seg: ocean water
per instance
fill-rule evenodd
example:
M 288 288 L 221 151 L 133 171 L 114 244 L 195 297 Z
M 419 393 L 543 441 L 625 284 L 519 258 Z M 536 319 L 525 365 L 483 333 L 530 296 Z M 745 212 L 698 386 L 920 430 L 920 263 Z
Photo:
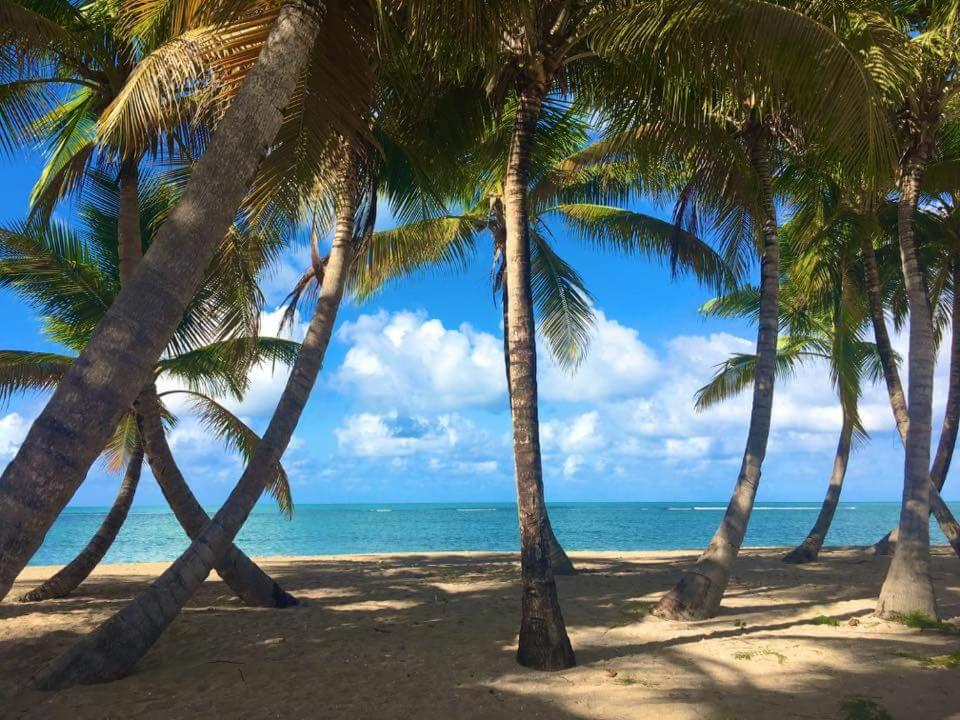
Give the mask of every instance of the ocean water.
M 511 503 L 451 504 L 298 505 L 291 520 L 285 518 L 271 505 L 258 505 L 238 536 L 237 544 L 250 556 L 303 555 L 473 550 L 514 551 L 518 545 L 517 507 Z M 708 542 L 722 517 L 723 503 L 550 503 L 549 510 L 556 534 L 567 550 L 632 550 L 699 549 Z M 105 562 L 167 561 L 175 559 L 188 545 L 187 538 L 168 508 L 133 507 L 122 530 L 106 557 Z M 783 546 L 799 544 L 809 530 L 819 509 L 819 503 L 758 503 L 752 516 L 746 540 L 747 546 Z M 898 522 L 898 503 L 841 503 L 826 542 L 828 546 L 870 545 Z M 77 508 L 64 510 L 30 564 L 55 566 L 69 562 L 94 534 L 108 508 Z M 943 544 L 946 540 L 932 523 L 932 541 Z M 960 513 L 960 503 L 952 503 L 953 512 Z

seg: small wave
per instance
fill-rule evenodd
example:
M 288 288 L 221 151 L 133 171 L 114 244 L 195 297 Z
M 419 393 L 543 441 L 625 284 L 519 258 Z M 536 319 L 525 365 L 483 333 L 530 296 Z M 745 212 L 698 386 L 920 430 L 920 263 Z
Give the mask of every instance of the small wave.
M 787 511 L 802 511 L 817 510 L 820 508 L 813 506 L 792 506 L 790 507 L 755 507 L 754 510 L 764 510 Z
M 371 512 L 386 513 L 392 512 L 392 510 L 390 509 L 372 509 Z
M 458 512 L 491 512 L 496 511 L 496 508 L 459 508 L 455 510 Z

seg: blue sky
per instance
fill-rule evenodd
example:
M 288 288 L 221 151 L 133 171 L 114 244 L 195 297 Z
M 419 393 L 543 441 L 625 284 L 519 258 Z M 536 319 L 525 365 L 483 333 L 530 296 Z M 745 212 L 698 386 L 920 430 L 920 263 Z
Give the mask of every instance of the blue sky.
M 502 365 L 500 315 L 490 293 L 490 253 L 482 248 L 467 273 L 422 275 L 391 287 L 364 306 L 345 305 L 320 379 L 285 459 L 296 502 L 494 501 L 514 498 L 512 458 Z M 693 392 L 710 378 L 713 366 L 732 352 L 750 352 L 755 331 L 744 323 L 700 318 L 696 310 L 711 294 L 688 280 L 671 280 L 666 269 L 638 259 L 596 254 L 559 232 L 556 249 L 580 270 L 595 298 L 598 320 L 588 358 L 574 376 L 562 372 L 540 353 L 541 418 L 546 491 L 549 500 L 726 500 L 737 475 L 747 426 L 748 395 L 699 415 L 693 409 Z M 772 434 L 759 495 L 762 500 L 820 500 L 826 486 L 840 423 L 839 410 L 824 367 L 809 367 L 777 387 Z M 845 500 L 899 500 L 902 480 L 902 455 L 882 388 L 868 389 L 861 408 L 872 440 L 854 450 L 844 494 Z M 220 450 L 191 416 L 185 413 L 170 439 L 175 452 L 201 502 L 215 506 L 224 498 L 242 470 L 238 460 Z M 37 316 L 8 291 L 0 291 L 3 347 L 10 349 L 57 349 L 42 336 Z M 25 157 L 0 164 L 0 222 L 24 216 L 30 189 L 39 172 L 38 158 Z M 45 400 L 40 395 L 14 399 L 0 410 L 0 460 L 8 461 Z M 258 430 L 264 429 L 286 377 L 258 367 L 248 399 L 233 408 Z M 276 326 L 276 308 L 308 261 L 303 248 L 292 248 L 264 284 L 270 312 L 264 319 L 265 332 Z M 110 504 L 120 481 L 98 464 L 73 499 L 75 505 Z M 163 503 L 149 474 L 135 500 L 144 506 Z M 941 352 L 935 421 L 939 425 L 947 367 Z M 898 348 L 906 356 L 905 337 L 896 337 Z M 668 210 L 642 206 L 644 210 L 667 216 Z M 388 213 L 381 213 L 381 226 L 389 225 Z

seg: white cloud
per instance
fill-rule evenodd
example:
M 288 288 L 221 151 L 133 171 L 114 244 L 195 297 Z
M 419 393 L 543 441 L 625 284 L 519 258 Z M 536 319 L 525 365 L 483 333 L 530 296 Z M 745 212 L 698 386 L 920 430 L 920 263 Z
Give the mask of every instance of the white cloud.
M 347 416 L 334 431 L 339 449 L 349 455 L 364 457 L 393 457 L 419 454 L 432 455 L 452 455 L 454 451 L 475 445 L 485 439 L 485 434 L 472 423 L 456 415 L 442 415 L 433 419 L 416 416 L 404 416 L 394 411 L 386 414 L 363 413 Z
M 501 341 L 490 334 L 476 331 L 466 323 L 455 329 L 445 328 L 439 320 L 427 318 L 425 313 L 398 312 L 391 314 L 381 312 L 374 315 L 364 315 L 341 326 L 336 338 L 350 346 L 342 363 L 334 375 L 334 384 L 347 388 L 362 399 L 391 407 L 435 411 L 468 406 L 489 405 L 505 396 L 505 379 Z
M 637 331 L 608 318 L 598 309 L 596 326 L 593 333 L 588 354 L 579 368 L 573 373 L 567 373 L 558 367 L 544 347 L 539 348 L 542 368 L 540 375 L 540 390 L 544 399 L 580 402 L 593 402 L 610 398 L 629 396 L 640 391 L 661 372 L 660 364 L 652 350 L 640 340 Z
M 23 416 L 16 412 L 12 412 L 0 418 L 0 457 L 9 459 L 13 457 L 28 432 L 31 423 L 26 420 Z

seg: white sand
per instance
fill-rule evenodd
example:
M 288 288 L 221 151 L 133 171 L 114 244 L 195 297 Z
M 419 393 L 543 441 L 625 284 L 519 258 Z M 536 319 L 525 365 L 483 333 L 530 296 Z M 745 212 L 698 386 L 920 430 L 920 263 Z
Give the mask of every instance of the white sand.
M 888 562 L 856 551 L 829 551 L 820 563 L 804 566 L 783 565 L 774 550 L 752 550 L 741 556 L 721 615 L 697 624 L 670 623 L 636 614 L 637 603 L 654 599 L 670 586 L 693 553 L 572 553 L 582 574 L 557 581 L 579 668 L 549 675 L 519 668 L 512 659 L 519 608 L 516 557 L 507 555 L 438 553 L 408 555 L 269 559 L 263 565 L 305 604 L 300 608 L 278 611 L 243 608 L 219 581 L 210 580 L 130 678 L 111 684 L 76 688 L 58 694 L 30 690 L 29 678 L 36 669 L 122 605 L 164 567 L 161 563 L 101 566 L 73 598 L 41 604 L 4 603 L 0 609 L 0 718 L 287 718 L 441 720 L 476 718 L 624 719 L 843 718 L 841 702 L 862 695 L 881 703 L 898 720 L 960 719 L 960 669 L 926 669 L 915 658 L 960 652 L 960 635 L 910 629 L 869 616 Z M 938 550 L 933 572 L 944 617 L 960 616 L 960 560 Z M 10 596 L 18 595 L 50 574 L 51 568 L 29 568 Z M 838 628 L 810 623 L 821 614 L 842 619 Z

